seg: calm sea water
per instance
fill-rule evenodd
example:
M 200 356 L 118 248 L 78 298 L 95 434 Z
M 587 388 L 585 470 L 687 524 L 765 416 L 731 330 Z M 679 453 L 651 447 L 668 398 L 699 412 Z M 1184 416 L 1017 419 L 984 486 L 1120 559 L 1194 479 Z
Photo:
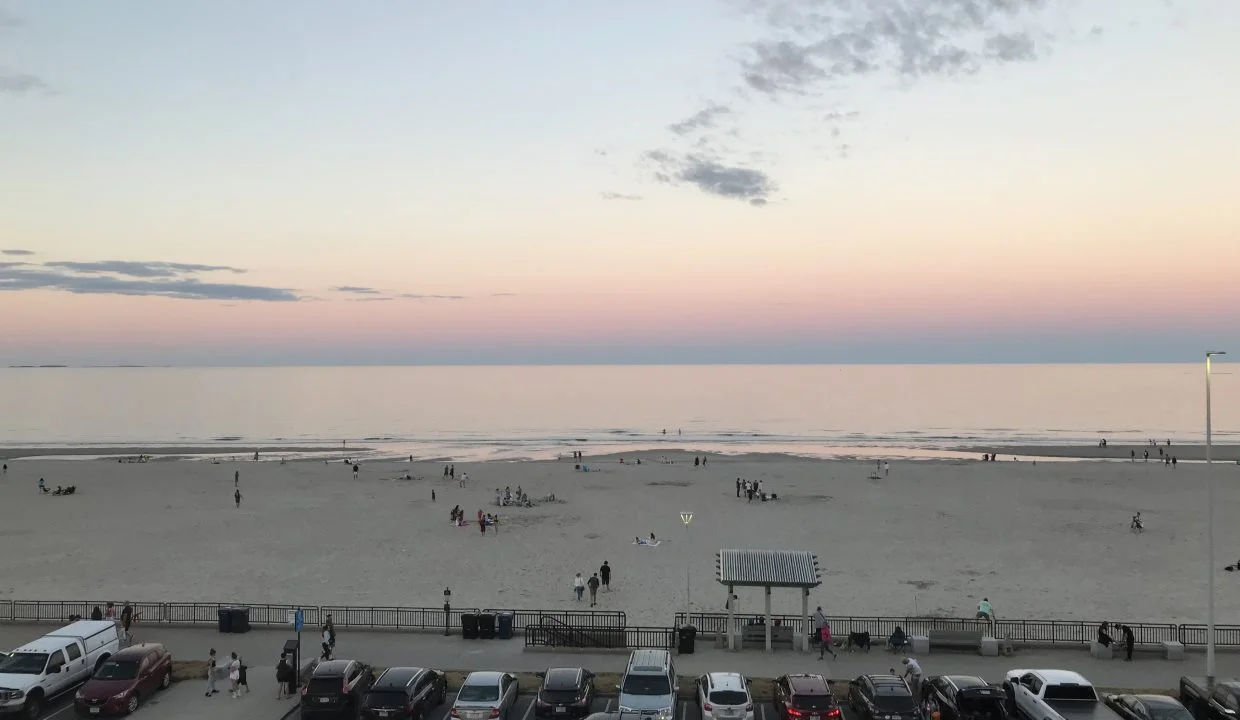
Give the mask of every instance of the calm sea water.
M 1133 365 L 409 367 L 0 369 L 0 445 L 31 445 L 198 446 L 341 444 L 366 445 L 386 454 L 424 458 L 493 459 L 543 458 L 583 446 L 593 452 L 633 448 L 682 447 L 721 452 L 765 451 L 825 455 L 880 449 L 905 449 L 912 455 L 976 443 L 1091 444 L 1104 434 L 1116 442 L 1157 437 L 1184 443 L 1201 442 L 1204 430 L 1204 371 L 1199 364 L 1143 364 Z M 1212 382 L 1217 443 L 1240 442 L 1240 379 L 1218 363 Z

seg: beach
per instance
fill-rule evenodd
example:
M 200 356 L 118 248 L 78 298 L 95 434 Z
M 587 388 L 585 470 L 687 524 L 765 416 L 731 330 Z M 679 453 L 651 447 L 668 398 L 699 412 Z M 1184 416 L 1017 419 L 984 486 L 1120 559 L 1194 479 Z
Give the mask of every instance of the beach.
M 10 460 L 0 483 L 0 596 L 6 599 L 237 602 L 439 607 L 446 586 L 456 607 L 583 608 L 572 594 L 573 573 L 591 575 L 606 560 L 614 568 L 611 593 L 600 593 L 598 609 L 626 611 L 630 625 L 671 625 L 673 613 L 684 608 L 688 567 L 694 611 L 723 611 L 726 590 L 714 580 L 714 553 L 721 548 L 786 548 L 816 552 L 825 577 L 810 599 L 830 614 L 879 616 L 928 614 L 971 618 L 978 599 L 989 597 L 999 617 L 1201 622 L 1205 614 L 1205 465 L 1102 461 L 1052 462 L 956 460 L 892 461 L 888 475 L 871 460 L 818 460 L 778 455 L 709 456 L 707 465 L 695 468 L 692 453 L 665 451 L 585 458 L 591 472 L 575 471 L 573 461 L 456 463 L 470 478 L 466 488 L 443 476 L 444 464 L 401 461 L 363 462 L 357 480 L 343 461 L 178 461 L 130 463 L 102 460 Z M 1238 532 L 1221 512 L 1217 538 L 1218 622 L 1240 622 L 1240 575 L 1221 572 L 1240 555 Z M 1218 509 L 1240 502 L 1240 467 L 1216 463 Z M 471 521 L 479 509 L 501 514 L 499 532 L 450 526 L 449 510 L 458 503 Z M 531 498 L 557 497 L 533 508 L 495 507 L 494 489 L 521 486 Z M 734 495 L 736 477 L 760 481 L 778 500 L 749 502 Z M 798 592 L 775 590 L 774 612 L 800 612 Z M 740 612 L 761 612 L 761 590 L 740 589 Z M 62 498 L 36 492 L 40 476 L 50 486 L 77 485 L 77 494 Z M 1140 510 L 1146 532 L 1130 533 L 1129 518 Z M 240 472 L 241 506 L 234 507 L 234 472 Z M 654 548 L 633 543 L 653 532 L 660 541 Z M 694 513 L 687 529 L 680 520 L 682 510 Z

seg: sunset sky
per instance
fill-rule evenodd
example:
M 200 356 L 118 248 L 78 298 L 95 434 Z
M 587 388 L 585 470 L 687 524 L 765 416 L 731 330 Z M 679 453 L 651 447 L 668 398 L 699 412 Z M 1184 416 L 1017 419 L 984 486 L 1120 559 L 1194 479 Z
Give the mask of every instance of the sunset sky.
M 785 362 L 1108 362 L 1195 359 L 1208 348 L 1240 350 L 1240 5 L 1233 0 L 636 0 L 630 2 L 431 0 L 0 1 L 0 364 L 173 364 Z

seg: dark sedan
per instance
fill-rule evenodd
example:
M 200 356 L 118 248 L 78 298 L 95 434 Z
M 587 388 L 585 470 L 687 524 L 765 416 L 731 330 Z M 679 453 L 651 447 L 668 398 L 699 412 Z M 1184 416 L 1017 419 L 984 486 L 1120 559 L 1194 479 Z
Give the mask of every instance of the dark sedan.
M 1002 689 L 989 684 L 977 676 L 950 675 L 929 677 L 923 684 L 931 707 L 939 711 L 941 720 L 1005 720 L 1007 714 L 1004 707 L 1004 693 Z
M 907 684 L 901 677 L 894 675 L 863 675 L 849 682 L 849 706 L 863 720 L 923 720 L 919 704 L 914 698 Z
M 1128 695 L 1105 695 L 1105 704 L 1126 720 L 1192 720 L 1192 715 L 1182 703 L 1172 697 L 1154 694 Z
M 590 714 L 590 706 L 595 694 L 594 674 L 583 668 L 551 668 L 538 675 L 543 679 L 534 704 L 535 716 L 539 718 L 583 718 Z

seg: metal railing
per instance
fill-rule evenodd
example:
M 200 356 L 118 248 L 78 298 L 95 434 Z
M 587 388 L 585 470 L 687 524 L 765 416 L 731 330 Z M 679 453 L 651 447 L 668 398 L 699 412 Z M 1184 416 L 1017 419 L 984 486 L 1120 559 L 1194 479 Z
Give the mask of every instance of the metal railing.
M 634 649 L 638 648 L 673 649 L 676 643 L 676 632 L 673 628 L 661 627 L 626 627 L 621 629 L 607 628 L 579 628 L 551 622 L 545 624 L 527 625 L 524 632 L 525 646 L 613 649 Z
M 879 644 L 899 626 L 909 635 L 928 635 L 935 630 L 976 631 L 1015 643 L 1031 643 L 1061 645 L 1088 644 L 1096 638 L 1101 621 L 1000 619 L 992 623 L 982 620 L 928 617 L 827 616 L 833 636 L 842 640 L 851 632 L 868 632 Z M 1129 623 L 1137 644 L 1157 644 L 1168 641 L 1178 641 L 1187 646 L 1205 646 L 1207 637 L 1207 626 L 1195 624 Z M 687 622 L 703 634 L 716 635 L 726 631 L 727 613 L 691 613 Z M 1240 647 L 1240 625 L 1217 625 L 1215 635 L 1216 645 L 1223 647 Z M 772 615 L 772 622 L 800 629 L 803 618 L 795 615 Z M 761 617 L 746 613 L 733 616 L 738 629 Z M 674 617 L 677 626 L 685 624 L 686 614 L 681 612 Z
M 527 627 L 541 624 L 542 618 L 552 618 L 565 625 L 581 628 L 616 629 L 624 629 L 627 625 L 627 614 L 622 611 L 584 611 L 570 610 L 564 611 L 539 609 L 487 608 L 481 612 L 499 615 L 502 611 L 513 613 L 513 630 L 523 630 Z

